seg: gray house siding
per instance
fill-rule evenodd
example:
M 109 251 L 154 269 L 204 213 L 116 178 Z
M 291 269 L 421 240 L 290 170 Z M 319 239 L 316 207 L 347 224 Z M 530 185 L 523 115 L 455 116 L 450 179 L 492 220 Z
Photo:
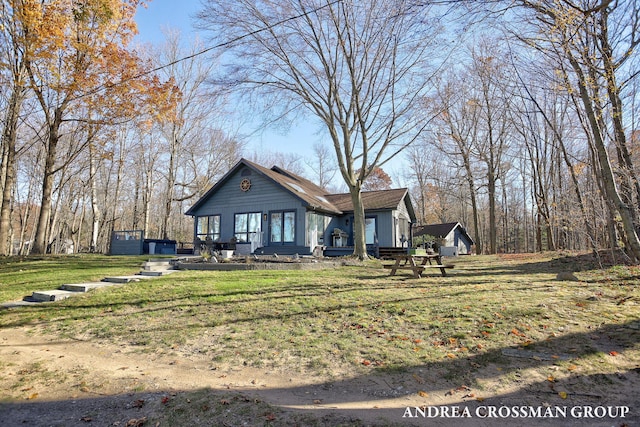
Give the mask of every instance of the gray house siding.
M 369 211 L 365 213 L 365 217 L 376 217 L 376 233 L 378 242 L 378 246 L 388 247 L 392 246 L 392 240 L 394 225 L 392 211 Z
M 471 244 L 458 227 L 454 231 L 454 235 L 452 239 L 452 246 L 456 246 L 458 249 L 458 253 L 462 255 L 466 255 L 471 253 Z
M 220 241 L 228 241 L 234 237 L 234 214 L 239 213 L 250 213 L 257 212 L 261 214 L 261 221 L 262 241 L 264 245 L 269 244 L 269 223 L 270 213 L 276 211 L 295 211 L 296 216 L 295 241 L 294 245 L 303 246 L 305 241 L 304 230 L 304 221 L 299 220 L 304 217 L 306 210 L 299 199 L 289 193 L 283 191 L 279 186 L 260 174 L 243 175 L 244 168 L 228 177 L 228 181 L 206 200 L 194 213 L 196 217 L 195 225 L 197 228 L 197 216 L 220 215 Z M 252 187 L 244 193 L 240 188 L 240 182 L 245 178 L 250 178 Z M 266 213 L 267 221 L 263 220 Z
M 310 181 L 276 167 L 268 169 L 242 158 L 238 163 L 201 197 L 186 213 L 194 218 L 194 239 L 197 243 L 201 240 L 221 242 L 215 248 L 225 248 L 236 236 L 239 242 L 249 241 L 246 245 L 236 246 L 237 251 L 246 255 L 248 247 L 257 254 L 310 254 L 317 245 L 348 253 L 353 247 L 353 215 L 349 193 L 330 194 Z M 405 188 L 366 192 L 362 195 L 366 208 L 365 217 L 375 217 L 375 242 L 372 238 L 371 228 L 367 228 L 368 249 L 377 252 L 378 247 L 401 247 L 404 243 L 400 238 L 405 232 L 405 225 L 415 216 Z M 235 230 L 236 217 L 242 214 L 255 214 L 245 219 L 244 230 Z M 271 222 L 276 212 L 284 215 L 277 215 L 279 228 L 273 228 Z M 280 237 L 271 241 L 272 230 Z M 292 226 L 296 235 L 291 239 Z M 339 241 L 334 238 L 338 229 Z

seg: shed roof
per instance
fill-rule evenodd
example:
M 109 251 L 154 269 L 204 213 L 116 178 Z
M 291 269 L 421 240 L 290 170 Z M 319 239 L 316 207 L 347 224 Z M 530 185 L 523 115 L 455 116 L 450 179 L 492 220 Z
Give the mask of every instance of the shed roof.
M 429 235 L 437 238 L 441 238 L 445 237 L 452 231 L 457 227 L 460 227 L 462 233 L 468 238 L 471 243 L 473 243 L 473 241 L 466 231 L 466 229 L 458 222 L 452 222 L 448 223 L 434 224 L 427 225 L 415 226 L 413 236 L 416 237 L 423 235 Z

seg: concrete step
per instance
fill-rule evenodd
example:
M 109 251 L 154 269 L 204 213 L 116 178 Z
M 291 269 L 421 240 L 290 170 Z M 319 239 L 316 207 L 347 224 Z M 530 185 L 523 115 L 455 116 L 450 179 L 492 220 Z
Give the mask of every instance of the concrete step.
M 67 284 L 63 284 L 60 289 L 73 292 L 87 292 L 94 289 L 105 287 L 114 285 L 113 283 L 101 282 L 93 282 L 91 283 Z
M 156 277 L 168 275 L 176 272 L 179 270 L 168 270 L 164 269 L 166 270 L 143 270 L 136 274 L 139 276 L 142 276 L 142 278 L 151 277 Z
M 109 277 L 102 278 L 102 282 L 113 283 L 127 283 L 136 282 L 140 280 L 140 279 L 145 276 L 113 276 Z
M 74 292 L 63 290 L 57 289 L 59 290 L 37 291 L 33 292 L 31 298 L 35 301 L 44 302 L 55 301 L 59 301 L 67 298 L 73 295 Z
M 156 270 L 144 270 L 137 273 L 137 274 L 141 276 L 150 276 L 154 277 L 161 276 L 163 275 L 164 271 Z
M 170 259 L 166 261 L 149 261 L 142 264 L 142 267 L 144 271 L 149 271 L 166 270 L 173 269 L 173 265 Z

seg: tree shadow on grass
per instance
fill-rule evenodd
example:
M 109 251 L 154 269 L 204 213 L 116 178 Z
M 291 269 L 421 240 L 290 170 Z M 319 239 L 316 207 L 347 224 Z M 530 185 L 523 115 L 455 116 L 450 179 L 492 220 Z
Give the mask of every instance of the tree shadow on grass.
M 637 348 L 640 338 L 636 322 L 604 325 L 587 333 L 569 334 L 547 340 L 539 346 L 501 348 L 463 357 L 391 370 L 371 367 L 371 371 L 348 378 L 286 387 L 270 387 L 268 374 L 254 381 L 207 387 L 207 380 L 220 376 L 220 372 L 202 373 L 202 384 L 194 384 L 192 389 L 127 394 L 55 401 L 2 402 L 0 408 L 4 425 L 56 426 L 121 425 L 147 417 L 148 425 L 170 425 L 329 426 L 573 426 L 640 426 L 640 398 L 637 393 L 640 382 L 640 367 L 621 369 L 615 373 L 581 372 L 581 360 L 596 356 L 604 358 L 627 358 L 626 367 L 634 364 L 624 352 Z M 604 353 L 611 348 L 619 349 L 615 355 Z M 576 348 L 576 343 L 594 343 Z

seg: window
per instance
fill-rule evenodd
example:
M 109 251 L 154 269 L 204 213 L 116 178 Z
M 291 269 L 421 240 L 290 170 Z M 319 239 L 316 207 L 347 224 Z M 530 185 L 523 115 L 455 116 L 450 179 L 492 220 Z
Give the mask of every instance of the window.
M 270 217 L 270 243 L 295 243 L 295 211 L 279 211 L 277 212 L 271 212 Z
M 305 244 L 312 247 L 324 244 L 324 233 L 329 222 L 330 218 L 327 216 L 313 212 L 307 212 L 307 229 L 306 240 Z
M 196 232 L 197 238 L 204 241 L 205 240 L 210 239 L 215 242 L 220 240 L 220 215 L 213 215 L 209 216 L 201 216 L 197 218 L 197 230 Z
M 254 213 L 245 213 L 235 214 L 234 219 L 234 235 L 238 242 L 249 242 L 256 238 L 261 231 L 261 212 L 256 212 Z
M 377 242 L 376 219 L 376 217 L 365 217 L 365 236 L 366 244 L 376 244 Z

